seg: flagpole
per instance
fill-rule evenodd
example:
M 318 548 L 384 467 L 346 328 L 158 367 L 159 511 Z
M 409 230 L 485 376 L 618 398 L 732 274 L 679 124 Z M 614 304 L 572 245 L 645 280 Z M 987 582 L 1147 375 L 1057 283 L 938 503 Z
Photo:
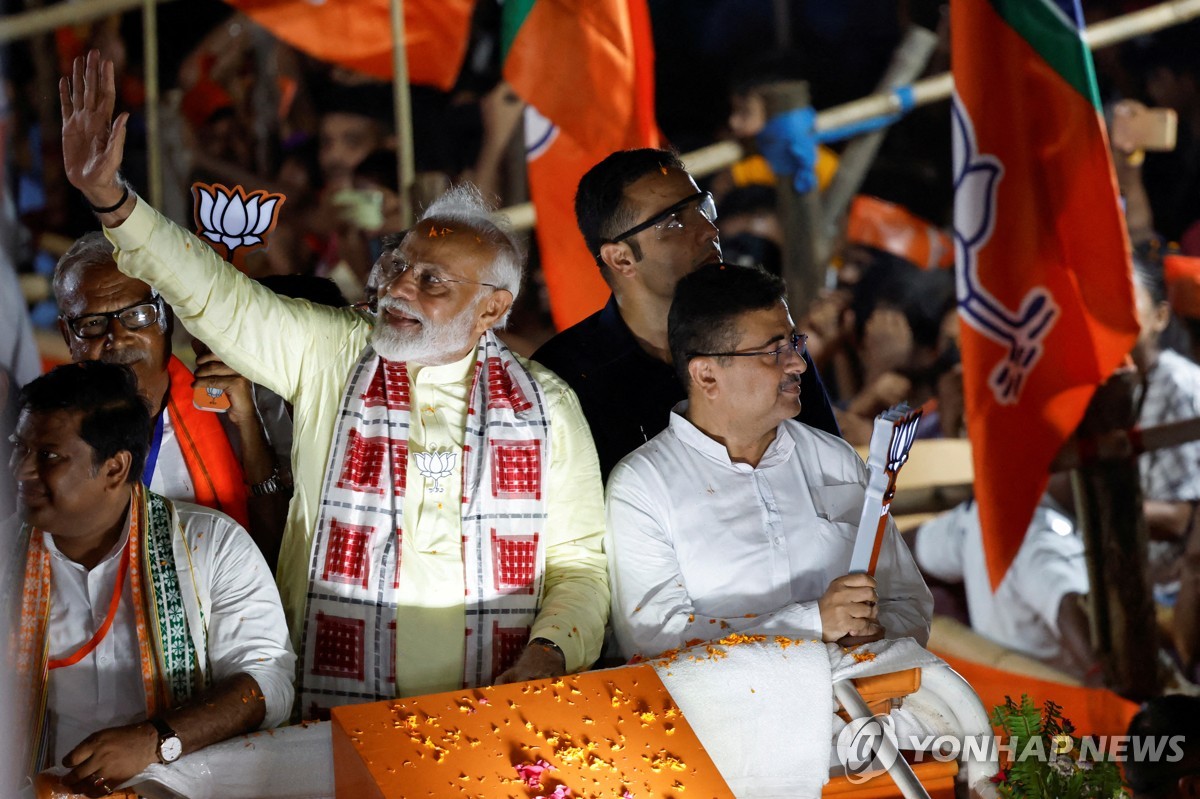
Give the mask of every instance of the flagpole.
M 406 228 L 413 223 L 413 186 L 415 182 L 415 161 L 413 147 L 412 120 L 403 7 L 403 0 L 391 0 L 390 6 L 393 43 L 393 88 L 395 123 L 398 157 L 398 190 L 402 223 Z
M 0 19 L 0 44 L 25 38 L 62 27 L 81 24 L 137 8 L 143 4 L 144 0 L 89 0 L 85 3 L 61 2 L 45 7 L 8 15 Z M 174 0 L 152 0 L 156 2 L 171 2 Z
M 149 198 L 152 206 L 160 208 L 163 204 L 162 144 L 161 140 L 157 4 L 157 0 L 143 0 L 144 73 L 145 97 L 144 102 L 147 130 L 147 177 Z
M 1200 16 L 1200 0 L 1171 0 L 1152 7 L 1097 23 L 1085 30 L 1084 37 L 1090 49 L 1096 50 L 1185 22 Z M 900 101 L 893 93 L 879 93 L 821 111 L 816 116 L 816 130 L 821 131 L 862 122 L 902 111 Z M 696 177 L 706 176 L 729 167 L 745 155 L 741 147 L 736 142 L 728 141 L 714 144 L 681 156 L 689 171 Z M 953 79 L 950 71 L 912 83 L 913 108 L 948 99 L 953 91 Z M 531 203 L 523 203 L 502 209 L 497 213 L 505 215 L 517 230 L 528 230 L 536 225 L 536 213 Z

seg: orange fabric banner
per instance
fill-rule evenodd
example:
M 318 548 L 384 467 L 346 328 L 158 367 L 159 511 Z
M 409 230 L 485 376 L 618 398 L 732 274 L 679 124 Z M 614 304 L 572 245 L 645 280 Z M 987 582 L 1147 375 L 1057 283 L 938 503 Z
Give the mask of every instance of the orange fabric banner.
M 537 213 L 536 233 L 554 321 L 559 330 L 571 325 L 601 308 L 609 292 L 578 230 L 573 212 L 575 191 L 582 174 L 612 152 L 628 148 L 661 146 L 654 114 L 653 49 L 647 0 L 533 0 L 532 4 L 506 3 L 505 13 L 523 13 L 504 64 L 504 77 L 534 110 L 525 117 L 530 191 Z
M 248 493 L 243 470 L 229 441 L 218 414 L 197 409 L 192 402 L 194 376 L 178 358 L 171 356 L 168 367 L 170 380 L 167 409 L 195 492 L 195 503 L 227 514 L 245 529 L 249 522 L 247 505 Z
M 1108 378 L 1133 347 L 1138 329 L 1133 301 L 1129 245 L 1121 212 L 1089 53 L 1080 33 L 1081 15 L 1074 0 L 952 0 L 952 62 L 956 91 L 952 109 L 955 198 L 955 246 L 967 426 L 973 447 L 975 483 L 990 577 L 997 587 L 1018 549 L 1046 484 L 1049 464 L 1080 422 L 1097 386 Z
M 389 0 L 325 0 L 321 2 L 306 0 L 226 0 L 230 5 L 249 16 L 276 36 L 313 57 L 385 80 L 393 77 L 393 55 Z M 410 82 L 449 90 L 456 82 L 467 47 L 474 0 L 404 0 L 405 42 Z
M 1076 725 L 1076 735 L 1124 735 L 1139 706 L 1107 689 L 1072 686 L 1004 671 L 983 664 L 952 657 L 942 652 L 935 652 L 968 682 L 979 696 L 989 715 L 993 708 L 1004 703 L 1006 695 L 1018 702 L 1022 694 L 1028 694 L 1039 707 L 1048 699 L 1063 707 L 1063 715 Z

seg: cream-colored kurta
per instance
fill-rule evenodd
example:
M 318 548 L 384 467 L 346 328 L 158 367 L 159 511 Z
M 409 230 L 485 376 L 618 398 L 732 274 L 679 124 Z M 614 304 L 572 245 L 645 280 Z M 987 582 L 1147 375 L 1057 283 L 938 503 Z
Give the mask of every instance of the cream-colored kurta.
M 153 285 L 172 307 L 181 323 L 235 370 L 294 403 L 292 465 L 295 485 L 278 566 L 278 582 L 294 645 L 298 652 L 318 506 L 338 414 L 349 373 L 367 344 L 373 321 L 361 313 L 280 297 L 237 271 L 205 244 L 139 199 L 128 220 L 105 232 L 116 248 L 120 271 Z M 540 611 L 530 635 L 553 640 L 565 653 L 568 670 L 580 670 L 599 656 L 609 599 L 605 557 L 602 550 L 604 508 L 599 468 L 589 430 L 575 395 L 563 381 L 539 364 L 522 360 L 546 393 L 551 432 L 551 453 L 546 500 L 546 578 Z M 461 683 L 464 623 L 459 505 L 440 495 L 441 509 L 422 492 L 420 502 L 406 502 L 401 580 L 402 602 L 397 621 L 399 651 L 408 655 L 396 664 L 403 694 L 452 689 Z M 409 363 L 413 405 L 422 423 L 413 427 L 411 448 L 454 445 L 461 451 L 473 354 L 457 364 L 421 368 Z M 459 470 L 448 490 L 461 497 Z M 423 480 L 410 459 L 408 480 Z
M 432 367 L 410 366 L 411 426 L 409 430 L 409 454 L 403 514 L 404 531 L 397 612 L 406 619 L 397 625 L 397 691 L 404 696 L 454 689 L 462 684 L 465 617 L 461 536 L 462 458 L 470 386 L 467 378 L 476 356 L 472 353 L 454 364 Z M 454 470 L 439 482 L 445 493 L 428 494 L 433 480 L 422 475 L 412 454 L 425 451 L 454 452 Z M 445 641 L 447 645 L 432 651 L 425 642 L 433 640 Z M 412 662 L 418 657 L 427 661 L 425 669 Z

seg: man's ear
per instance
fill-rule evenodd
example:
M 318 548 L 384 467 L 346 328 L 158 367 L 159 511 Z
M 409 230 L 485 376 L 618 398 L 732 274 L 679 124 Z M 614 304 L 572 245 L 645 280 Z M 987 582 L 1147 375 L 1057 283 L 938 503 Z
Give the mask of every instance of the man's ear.
M 500 289 L 494 291 L 483 300 L 479 308 L 475 328 L 475 335 L 478 336 L 497 325 L 511 307 L 513 303 L 513 295 L 507 290 Z
M 132 463 L 132 454 L 126 450 L 122 450 L 106 460 L 101 466 L 102 475 L 104 479 L 106 488 L 113 489 L 119 488 L 126 483 Z
M 57 326 L 60 333 L 61 334 L 65 344 L 70 348 L 72 341 L 71 333 L 67 323 L 61 316 L 57 320 Z
M 1179 778 L 1177 785 L 1177 795 L 1189 799 L 1195 799 L 1200 796 L 1200 776 L 1194 775 L 1186 775 Z
M 697 394 L 712 399 L 717 393 L 719 388 L 715 366 L 715 360 L 707 356 L 699 356 L 691 359 L 687 369 L 689 377 L 689 395 L 693 390 Z
M 639 259 L 635 257 L 632 247 L 626 242 L 611 243 L 602 244 L 599 254 L 602 261 L 616 273 L 626 277 L 632 277 L 636 272 Z

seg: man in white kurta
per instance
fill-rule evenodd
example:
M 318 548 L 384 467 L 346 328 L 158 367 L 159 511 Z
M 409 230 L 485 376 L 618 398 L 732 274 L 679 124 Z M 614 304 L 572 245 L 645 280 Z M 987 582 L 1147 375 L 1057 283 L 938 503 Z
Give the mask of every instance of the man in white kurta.
M 519 291 L 522 263 L 515 240 L 492 221 L 488 207 L 465 191 L 427 209 L 420 223 L 381 257 L 377 317 L 276 296 L 237 271 L 205 243 L 171 223 L 130 192 L 118 176 L 125 117 L 112 121 L 114 92 L 111 66 L 92 53 L 63 88 L 64 156 L 68 177 L 92 205 L 116 249 L 119 269 L 154 286 L 176 311 L 177 318 L 229 366 L 294 403 L 293 471 L 295 486 L 276 574 L 293 641 L 302 657 L 299 673 L 314 697 L 302 700 L 305 715 L 341 703 L 558 674 L 583 668 L 598 656 L 609 600 L 602 540 L 603 506 L 598 464 L 586 421 L 571 390 L 551 372 L 510 354 L 494 335 Z M 449 476 L 439 476 L 431 460 L 449 459 Z M 519 614 L 505 615 L 517 600 L 523 603 Z M 475 476 L 469 486 L 461 476 L 469 467 Z M 340 603 L 336 613 L 322 603 Z
M 713 265 L 682 279 L 668 321 L 673 359 L 688 383 L 688 400 L 673 409 L 668 429 L 625 458 L 609 477 L 607 547 L 613 596 L 612 623 L 623 656 L 651 656 L 694 640 L 717 639 L 731 632 L 769 633 L 836 641 L 847 635 L 927 640 L 933 600 L 907 548 L 889 522 L 875 578 L 846 574 L 864 498 L 865 467 L 851 447 L 842 440 L 794 421 L 799 395 L 802 337 L 796 334 L 782 297 L 783 283 L 760 271 Z
M 20 610 L 21 626 L 14 650 L 25 701 L 10 715 L 30 723 L 28 764 L 34 769 L 61 764 L 72 770 L 63 778 L 67 787 L 93 795 L 107 793 L 155 761 L 165 762 L 233 736 L 284 721 L 292 709 L 294 656 L 289 645 L 278 594 L 265 561 L 245 531 L 223 513 L 185 503 L 175 504 L 146 490 L 138 480 L 149 442 L 150 417 L 132 371 L 126 366 L 92 361 L 59 367 L 24 387 L 11 460 L 23 523 L 6 527 L 4 539 L 19 548 L 14 564 L 22 573 L 5 576 L 6 606 Z
M 206 626 L 209 679 L 217 682 L 242 672 L 253 677 L 263 694 L 266 714 L 261 728 L 270 728 L 286 722 L 291 711 L 295 657 L 290 649 L 277 590 L 268 566 L 249 535 L 226 515 L 191 503 L 174 502 L 184 541 L 189 548 L 190 566 Z M 86 737 L 95 731 L 140 722 L 147 713 L 131 599 L 128 585 L 110 631 L 92 653 L 74 665 L 56 671 L 48 686 L 47 707 L 53 732 L 53 762 L 58 763 Z M 50 533 L 43 533 L 43 542 L 51 557 L 52 592 L 48 650 L 51 659 L 75 650 L 93 634 L 97 617 L 103 618 L 117 579 L 119 556 L 128 538 L 125 534 L 99 564 L 89 570 L 59 552 Z
M 963 583 L 972 629 L 991 640 L 1045 662 L 1069 674 L 1083 678 L 1096 659 L 1094 654 L 1073 645 L 1075 641 L 1087 641 L 1087 630 L 1075 620 L 1087 621 L 1076 608 L 1090 590 L 1083 542 L 1074 521 L 1047 495 L 1035 511 L 1017 555 L 994 591 L 986 565 L 978 506 L 974 501 L 966 502 L 920 526 L 913 548 L 917 563 L 925 573 L 946 582 Z

